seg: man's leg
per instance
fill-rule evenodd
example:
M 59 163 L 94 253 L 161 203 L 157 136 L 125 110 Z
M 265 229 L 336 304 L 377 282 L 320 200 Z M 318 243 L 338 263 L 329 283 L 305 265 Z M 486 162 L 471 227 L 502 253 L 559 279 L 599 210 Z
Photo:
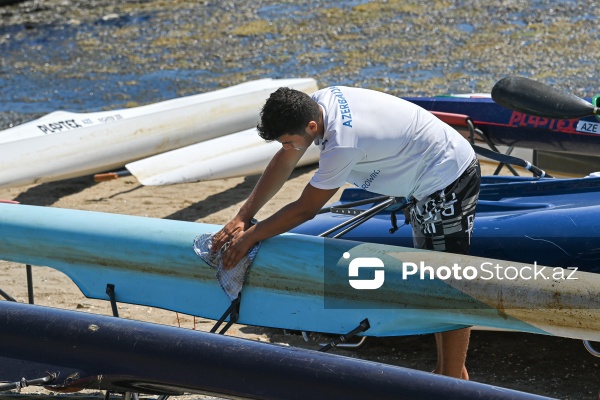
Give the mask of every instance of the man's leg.
M 437 366 L 433 372 L 439 374 L 462 379 L 469 380 L 469 376 L 465 365 L 470 335 L 471 328 L 465 328 L 456 330 L 437 333 L 435 335 L 438 353 Z
M 469 254 L 471 236 L 479 192 L 480 180 L 480 172 L 478 162 L 469 167 L 463 175 L 441 193 L 433 195 L 418 204 L 411 210 L 410 217 L 413 233 L 414 247 L 457 254 Z M 437 364 L 434 373 L 468 380 L 469 376 L 465 365 L 471 328 L 465 328 L 435 334 L 437 349 Z
M 435 333 L 435 337 L 437 349 L 437 364 L 434 373 L 456 378 L 468 380 L 469 376 L 465 365 L 469 342 L 471 328 L 465 328 L 445 332 Z M 433 240 L 424 237 L 414 232 L 414 243 L 416 248 L 433 249 Z M 413 223 L 413 230 L 419 225 Z

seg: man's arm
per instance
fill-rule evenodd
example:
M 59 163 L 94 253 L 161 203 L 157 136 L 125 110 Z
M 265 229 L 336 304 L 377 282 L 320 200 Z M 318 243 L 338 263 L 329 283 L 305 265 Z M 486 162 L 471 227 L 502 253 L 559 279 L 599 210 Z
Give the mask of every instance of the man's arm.
M 278 192 L 289 177 L 300 159 L 306 150 L 300 150 L 290 149 L 286 150 L 282 148 L 274 156 L 266 168 L 249 197 L 233 219 L 220 230 L 213 238 L 213 251 L 217 251 L 227 242 L 233 237 L 248 228 L 251 220 L 260 209 Z
M 337 192 L 338 188 L 326 190 L 315 188 L 309 182 L 303 191 L 299 199 L 287 205 L 271 216 L 237 235 L 232 240 L 228 249 L 223 255 L 223 266 L 226 270 L 232 268 L 245 256 L 252 246 L 258 242 L 276 235 L 286 232 L 308 220 L 312 219 L 333 195 Z
M 300 159 L 306 151 L 306 149 L 299 150 L 291 149 L 286 150 L 282 148 L 275 155 L 266 168 L 251 194 L 238 213 L 243 219 L 251 220 L 256 214 L 281 188 L 290 176 Z

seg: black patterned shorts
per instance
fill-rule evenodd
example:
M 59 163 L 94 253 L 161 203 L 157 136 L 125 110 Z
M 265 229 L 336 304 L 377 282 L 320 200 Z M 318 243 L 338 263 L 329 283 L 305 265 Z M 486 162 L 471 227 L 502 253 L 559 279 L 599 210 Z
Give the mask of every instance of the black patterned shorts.
M 460 254 L 469 254 L 470 248 L 470 241 L 472 233 L 476 207 L 479 195 L 481 178 L 481 173 L 478 160 L 474 159 L 460 177 L 444 189 L 425 197 L 420 200 L 410 204 L 408 210 L 408 215 L 413 231 L 413 243 L 415 248 L 425 249 Z

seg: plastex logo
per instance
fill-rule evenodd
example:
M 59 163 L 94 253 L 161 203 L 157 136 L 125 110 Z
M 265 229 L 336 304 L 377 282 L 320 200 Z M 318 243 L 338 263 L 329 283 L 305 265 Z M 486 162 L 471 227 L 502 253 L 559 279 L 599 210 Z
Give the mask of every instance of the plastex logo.
M 354 289 L 365 290 L 372 290 L 379 289 L 384 284 L 385 278 L 384 264 L 381 259 L 374 257 L 358 257 L 352 260 L 351 260 L 348 266 L 348 277 L 355 278 L 359 276 L 359 270 L 362 268 L 374 269 L 374 275 L 372 279 L 349 279 L 349 283 Z M 346 252 L 342 255 L 346 259 L 350 259 L 350 254 Z

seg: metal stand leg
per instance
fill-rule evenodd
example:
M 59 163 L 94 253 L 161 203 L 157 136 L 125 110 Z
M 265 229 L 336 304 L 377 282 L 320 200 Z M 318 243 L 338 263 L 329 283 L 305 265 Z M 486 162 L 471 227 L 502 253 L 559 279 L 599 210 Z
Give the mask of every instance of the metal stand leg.
M 224 322 L 227 317 L 229 317 L 229 320 L 223 329 L 218 334 L 225 334 L 228 329 L 235 323 L 239 320 L 239 314 L 241 299 L 241 291 L 237 298 L 233 300 L 228 308 L 222 316 L 213 327 L 210 331 L 211 333 L 215 333 L 223 322 Z
M 34 304 L 33 282 L 32 273 L 32 266 L 28 264 L 26 266 L 27 283 L 28 291 L 28 298 L 29 304 Z
M 115 288 L 115 284 L 106 284 L 106 293 L 109 297 L 110 302 L 112 311 L 114 317 L 119 317 L 117 305 L 116 301 Z M 136 392 L 125 392 L 122 396 L 123 400 L 139 400 L 139 394 Z M 105 399 L 108 400 L 110 397 L 110 391 L 107 391 L 105 395 Z
M 344 335 L 342 335 L 329 342 L 329 343 L 320 348 L 318 351 L 322 352 L 326 352 L 334 347 L 338 347 L 347 342 L 348 339 L 356 335 L 356 334 L 364 332 L 370 328 L 370 324 L 368 319 L 363 319 L 357 327 L 350 332 Z M 363 343 L 366 337 L 362 337 L 364 338 L 359 342 L 358 346 Z M 357 345 L 352 346 L 357 348 Z
M 112 311 L 114 317 L 119 317 L 118 312 L 118 310 L 116 302 L 115 292 L 115 288 L 114 284 L 107 284 L 106 288 L 106 292 L 109 297 L 111 305 Z
M 6 300 L 16 302 L 16 299 L 15 299 L 7 293 L 1 289 L 0 290 L 0 296 L 4 297 Z
M 490 138 L 484 133 L 480 130 L 476 128 L 470 123 L 469 129 L 472 130 L 472 140 L 471 144 L 474 145 L 474 134 L 477 133 L 479 137 L 481 137 L 488 146 L 494 151 L 501 154 L 497 147 L 493 144 Z M 515 176 L 519 176 L 518 172 L 509 164 L 504 163 L 500 163 L 495 171 L 493 175 L 498 175 L 501 169 L 505 167 Z M 513 149 L 513 145 L 507 150 L 506 155 L 510 155 Z

